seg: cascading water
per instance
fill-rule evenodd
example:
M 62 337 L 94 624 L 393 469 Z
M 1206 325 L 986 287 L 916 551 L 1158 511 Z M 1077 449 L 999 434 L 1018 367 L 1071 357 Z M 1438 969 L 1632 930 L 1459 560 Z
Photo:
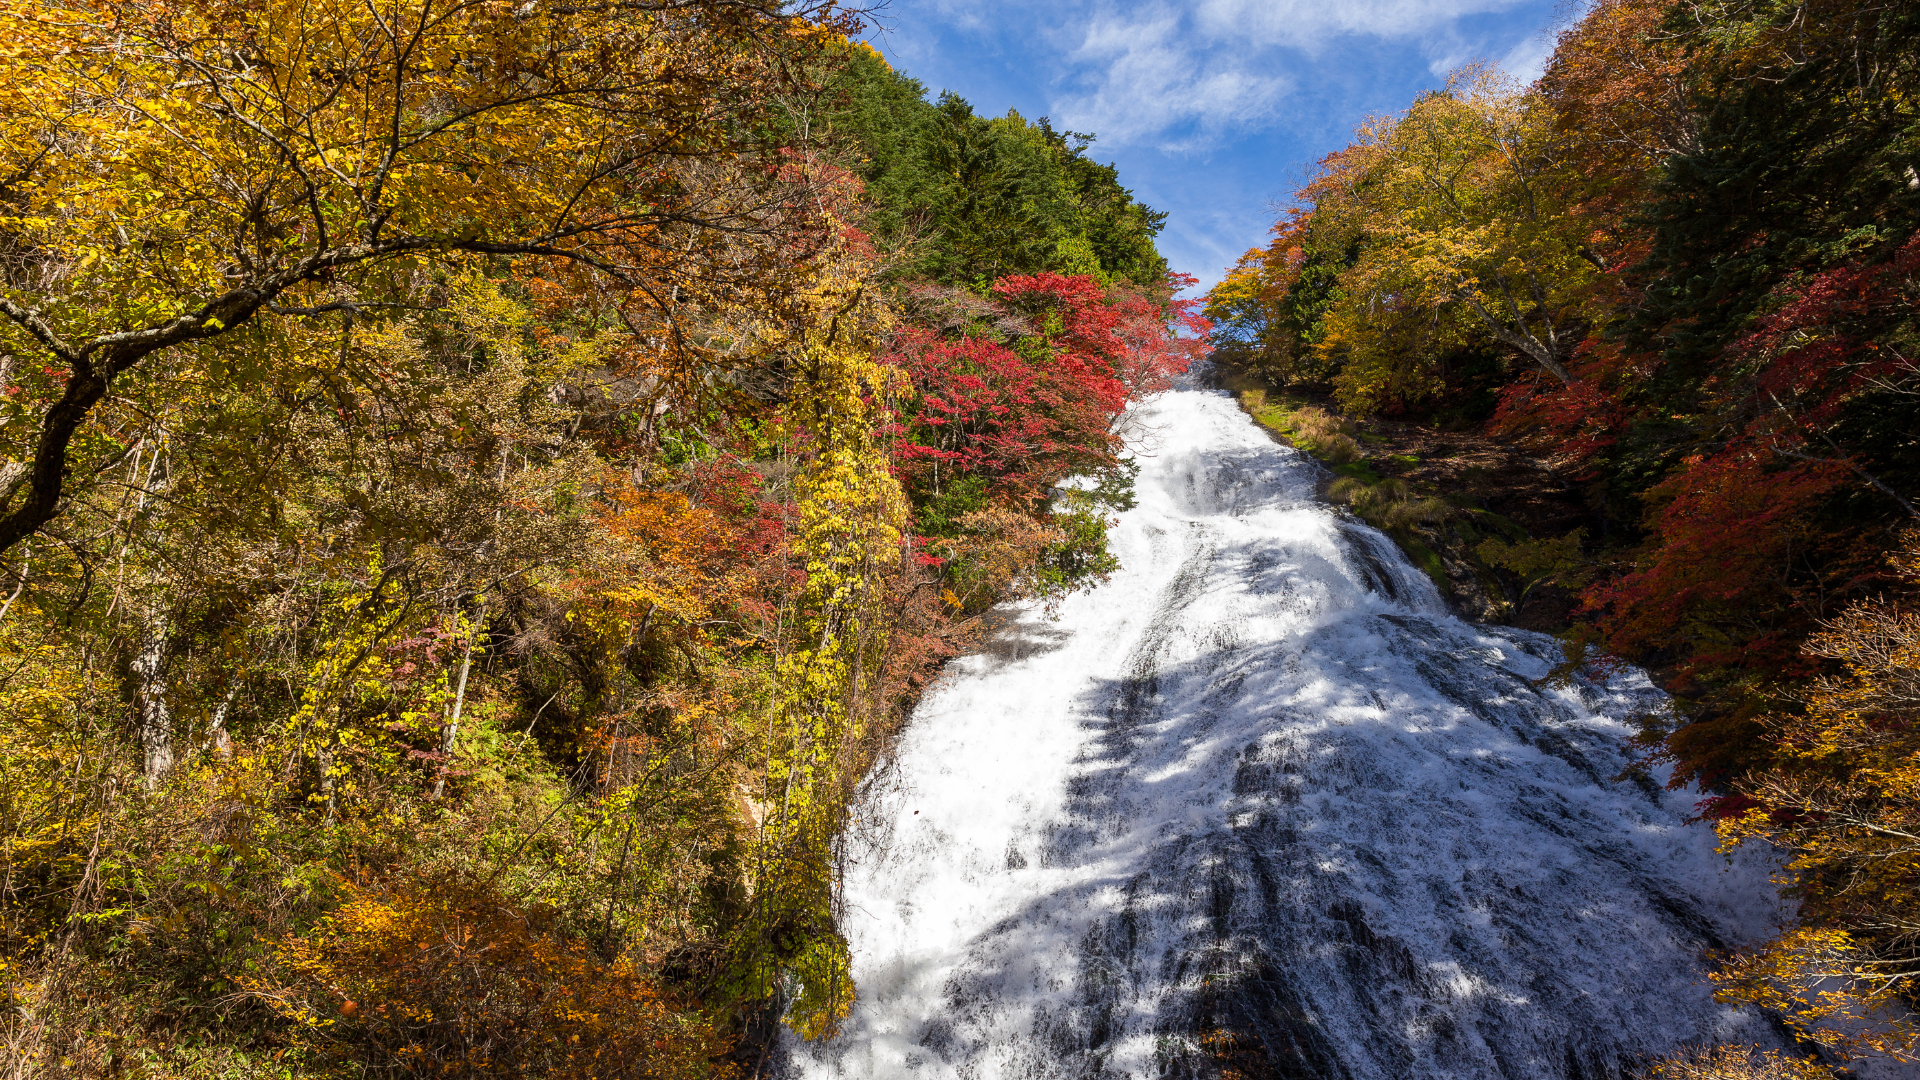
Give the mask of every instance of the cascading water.
M 1560 653 L 1553 638 L 1451 618 L 1430 582 L 1384 537 L 1315 502 L 1317 466 L 1266 438 L 1222 393 L 1183 389 L 1145 404 L 1138 507 L 1124 514 L 1111 539 L 1125 567 L 1105 586 L 1066 599 L 1055 618 L 1028 608 L 987 653 L 961 661 L 920 707 L 849 838 L 845 920 L 860 999 L 839 1037 L 788 1047 L 788 1071 L 807 1078 L 1215 1076 L 1331 1078 L 1592 1078 L 1621 1076 L 1640 1056 L 1707 1039 L 1778 1044 L 1760 1016 L 1713 1002 L 1703 953 L 1763 932 L 1779 916 L 1762 868 L 1729 865 L 1705 828 L 1682 824 L 1689 802 L 1650 783 L 1618 783 L 1630 715 L 1660 700 L 1641 673 L 1562 690 L 1534 686 Z

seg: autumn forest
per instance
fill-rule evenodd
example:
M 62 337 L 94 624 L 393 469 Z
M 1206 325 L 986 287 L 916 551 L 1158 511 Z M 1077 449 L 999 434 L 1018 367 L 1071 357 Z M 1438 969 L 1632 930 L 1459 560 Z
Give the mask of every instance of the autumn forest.
M 1920 395 L 1920 112 L 1920 8 L 1876 2 L 1673 4 L 1653 0 L 1603 0 L 1560 39 L 1541 79 L 1526 87 L 1474 66 L 1396 115 L 1375 119 L 1322 163 L 1266 246 L 1249 252 L 1208 301 L 1220 359 L 1258 376 L 1242 394 L 1251 409 L 1343 472 L 1329 493 L 1390 530 L 1466 608 L 1560 633 L 1570 672 L 1590 665 L 1643 664 L 1672 696 L 1669 708 L 1639 718 L 1646 766 L 1670 765 L 1672 786 L 1699 785 L 1698 811 L 1729 845 L 1770 844 L 1788 861 L 1780 879 L 1803 922 L 1766 946 L 1721 958 L 1722 997 L 1766 1004 L 1813 1043 L 1915 1059 L 1920 1036 L 1909 1011 L 1920 993 L 1920 713 L 1920 620 L 1911 605 L 1920 583 Z M 1406 425 L 1483 453 L 1479 477 L 1369 450 Z M 1800 1076 L 1788 1066 L 1709 1056 L 1666 1064 L 1662 1076 Z M 1532 464 L 1541 498 L 1519 501 L 1497 484 L 1502 456 Z
M 1007 600 L 1047 608 L 1115 571 L 1107 529 L 1134 501 L 1126 412 L 1205 359 L 1252 417 L 1329 469 L 1328 497 L 1391 535 L 1465 616 L 1557 634 L 1563 678 L 1639 664 L 1672 696 L 1642 717 L 1634 782 L 1690 787 L 1725 845 L 1770 845 L 1800 922 L 1768 943 L 1714 957 L 1718 993 L 1776 1015 L 1811 1054 L 1920 1057 L 1920 488 L 1920 114 L 1920 8 L 1875 0 L 1599 0 L 1529 86 L 1473 65 L 1325 158 L 1271 234 L 1200 299 L 1154 247 L 1168 218 L 1137 200 L 1088 135 L 930 91 L 861 42 L 871 17 L 825 0 L 637 0 L 581 5 L 495 0 L 0 0 L 0 1004 L 0 1061 L 7 1077 L 743 1077 L 769 1075 L 780 1040 L 833 1034 L 858 997 L 840 910 L 841 838 L 862 790 L 943 664 L 989 642 Z M 1646 1064 L 1649 1077 L 1825 1077 L 1829 1066 L 1727 1046 Z
M 1014 116 L 989 120 L 892 72 L 833 8 L 725 0 L 574 7 L 489 3 L 273 3 L 13 5 L 4 10 L 5 299 L 4 634 L 4 1039 L 10 1075 L 713 1076 L 752 1066 L 779 1021 L 807 1034 L 830 1030 L 853 997 L 833 913 L 833 841 L 852 791 L 929 675 L 974 640 L 992 603 L 1077 588 L 1105 567 L 1102 514 L 1126 492 L 1115 417 L 1205 347 L 1151 240 L 1161 221 L 1083 153 L 1086 139 Z M 1069 496 L 1053 486 L 1071 474 L 1103 481 Z

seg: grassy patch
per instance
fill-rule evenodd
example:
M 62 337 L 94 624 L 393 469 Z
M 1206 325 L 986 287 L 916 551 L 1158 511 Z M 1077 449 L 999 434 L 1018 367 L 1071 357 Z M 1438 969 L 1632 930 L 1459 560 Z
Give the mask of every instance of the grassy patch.
M 1498 622 L 1521 617 L 1521 608 L 1538 600 L 1527 618 L 1541 628 L 1564 621 L 1565 600 L 1546 586 L 1571 594 L 1584 585 L 1581 533 L 1550 542 L 1533 539 L 1530 525 L 1487 508 L 1486 501 L 1540 486 L 1540 479 L 1476 436 L 1439 439 L 1430 427 L 1390 423 L 1368 430 L 1303 398 L 1255 389 L 1239 394 L 1244 410 L 1281 439 L 1319 460 L 1334 475 L 1326 496 L 1390 537 L 1468 617 Z M 1508 497 L 1505 503 L 1532 512 L 1534 504 Z
M 1358 430 L 1350 420 L 1333 414 L 1318 406 L 1287 398 L 1270 401 L 1264 390 L 1242 391 L 1240 402 L 1255 420 L 1281 436 L 1294 446 L 1318 458 L 1338 466 L 1358 462 L 1366 456 L 1356 436 Z
M 1444 591 L 1449 588 L 1444 561 L 1422 536 L 1460 513 L 1460 508 L 1433 493 L 1421 490 L 1401 479 L 1384 477 L 1368 459 L 1362 444 L 1391 442 L 1383 437 L 1359 432 L 1351 421 L 1298 399 L 1269 399 L 1264 391 L 1255 389 L 1242 392 L 1240 402 L 1253 418 L 1297 448 L 1326 463 L 1336 477 L 1328 491 L 1329 500 L 1349 506 L 1358 517 L 1391 536 L 1414 563 Z M 1419 456 L 1399 453 L 1381 460 L 1400 465 L 1418 465 Z
M 1423 571 L 1443 594 L 1450 590 L 1450 584 L 1444 563 L 1439 554 L 1420 539 L 1418 535 L 1405 528 L 1390 528 L 1384 530 L 1402 548 L 1411 562 Z
M 1494 535 L 1516 542 L 1529 539 L 1530 535 L 1523 526 L 1504 516 L 1489 510 L 1477 508 L 1467 508 L 1465 512 L 1472 523 Z M 1469 538 L 1478 539 L 1470 530 Z

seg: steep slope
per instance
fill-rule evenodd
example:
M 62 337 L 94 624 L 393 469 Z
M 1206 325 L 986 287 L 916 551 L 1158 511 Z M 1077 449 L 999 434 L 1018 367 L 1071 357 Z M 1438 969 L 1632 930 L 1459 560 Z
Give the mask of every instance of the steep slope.
M 1558 645 L 1540 634 L 1468 624 L 1446 614 L 1431 584 L 1380 535 L 1313 501 L 1316 465 L 1264 437 L 1223 393 L 1184 389 L 1140 408 L 1140 501 L 1113 533 L 1124 567 L 1105 587 L 1066 600 L 1056 617 L 1028 609 L 992 652 L 966 660 L 923 703 L 848 846 L 847 918 L 861 1000 L 838 1039 L 792 1049 L 792 1070 L 805 1077 L 1057 1077 L 1206 1075 L 1335 1078 L 1617 1077 L 1637 1056 L 1704 1039 L 1776 1040 L 1760 1017 L 1713 1003 L 1701 954 L 1759 933 L 1777 915 L 1761 868 L 1727 865 L 1704 828 L 1682 824 L 1689 802 L 1649 784 L 1616 783 L 1629 714 L 1659 701 L 1638 672 L 1568 690 L 1536 687 Z

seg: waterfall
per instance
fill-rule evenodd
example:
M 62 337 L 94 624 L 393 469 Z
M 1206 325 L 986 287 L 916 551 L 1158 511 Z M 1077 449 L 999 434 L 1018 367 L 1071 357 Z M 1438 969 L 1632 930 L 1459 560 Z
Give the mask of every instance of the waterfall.
M 1451 617 L 1432 584 L 1387 538 L 1315 500 L 1319 466 L 1269 439 L 1219 391 L 1176 390 L 1140 407 L 1139 500 L 1111 534 L 1123 567 L 1106 585 L 1065 599 L 1054 614 L 1027 606 L 985 652 L 958 662 L 921 704 L 847 837 L 845 917 L 859 999 L 838 1037 L 787 1046 L 787 1072 L 805 1078 L 1299 1077 L 1332 1080 L 1620 1077 L 1643 1056 L 1708 1039 L 1781 1044 L 1764 1017 L 1713 1001 L 1705 953 L 1763 935 L 1782 915 L 1761 862 L 1718 856 L 1710 830 L 1685 823 L 1692 799 L 1649 780 L 1620 781 L 1632 715 L 1662 700 L 1640 671 L 1557 689 L 1538 683 L 1561 654 L 1554 638 Z

